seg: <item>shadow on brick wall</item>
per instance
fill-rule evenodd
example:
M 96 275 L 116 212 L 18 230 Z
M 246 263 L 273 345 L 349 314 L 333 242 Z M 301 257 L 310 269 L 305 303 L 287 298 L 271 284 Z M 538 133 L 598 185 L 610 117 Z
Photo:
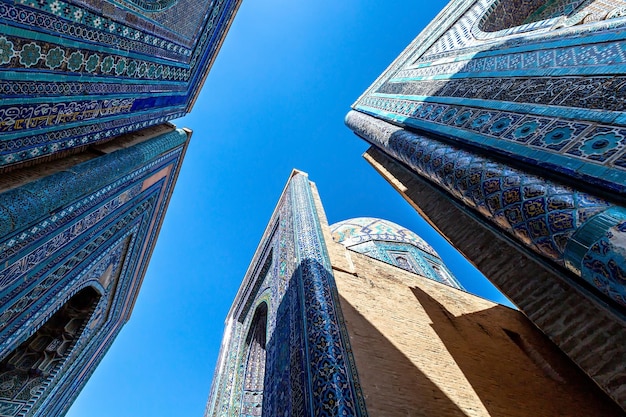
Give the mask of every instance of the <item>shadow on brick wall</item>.
M 365 398 L 369 414 L 373 416 L 400 416 L 405 417 L 448 416 L 453 417 L 466 415 L 451 399 L 432 382 L 430 378 L 419 369 L 399 350 L 346 300 L 342 298 L 341 302 L 343 315 L 349 329 L 359 337 L 366 340 L 368 347 L 365 351 L 359 349 L 357 360 L 362 359 L 361 364 L 368 364 L 357 369 L 358 375 L 364 390 Z M 419 403 L 419 407 L 414 406 Z
M 431 325 L 491 415 L 496 416 L 582 416 L 623 416 L 622 411 L 581 371 L 519 312 L 500 305 L 476 312 L 456 316 L 429 294 L 420 288 L 412 288 L 413 293 L 430 318 Z

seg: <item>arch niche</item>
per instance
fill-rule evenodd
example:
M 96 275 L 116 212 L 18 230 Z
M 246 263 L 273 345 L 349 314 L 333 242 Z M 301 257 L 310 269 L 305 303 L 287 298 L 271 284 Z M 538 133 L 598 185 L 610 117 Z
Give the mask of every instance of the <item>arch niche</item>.
M 38 409 L 37 405 L 45 396 L 46 389 L 71 356 L 100 298 L 100 294 L 94 288 L 88 287 L 76 293 L 31 336 L 12 351 L 0 361 L 0 416 L 30 416 Z

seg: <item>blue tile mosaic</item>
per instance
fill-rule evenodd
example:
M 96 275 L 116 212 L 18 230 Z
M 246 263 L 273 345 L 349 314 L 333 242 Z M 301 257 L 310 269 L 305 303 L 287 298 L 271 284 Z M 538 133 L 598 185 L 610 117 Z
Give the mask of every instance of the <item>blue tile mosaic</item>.
M 409 230 L 389 221 L 373 218 L 355 218 L 336 223 L 330 226 L 331 233 L 334 241 L 338 242 L 352 250 L 376 259 L 458 289 L 464 289 L 451 272 L 445 265 L 435 250 L 416 234 Z
M 190 110 L 201 85 L 239 6 L 240 0 L 218 0 L 202 3 L 199 10 L 197 2 L 190 0 L 145 0 L 122 1 L 123 5 L 103 0 L 78 1 L 46 0 L 1 0 L 0 6 L 0 92 L 4 98 L 0 112 L 0 168 L 44 157 L 108 139 L 121 133 L 180 117 Z
M 358 134 L 416 172 L 444 189 L 453 198 L 465 205 L 536 253 L 562 266 L 566 267 L 618 303 L 626 307 L 626 283 L 623 279 L 626 264 L 611 258 L 611 266 L 605 265 L 601 271 L 606 273 L 602 281 L 587 266 L 592 261 L 585 261 L 584 255 L 599 263 L 595 241 L 581 247 L 581 239 L 577 237 L 593 224 L 599 239 L 611 239 L 612 250 L 623 253 L 626 249 L 620 246 L 622 216 L 626 216 L 626 208 L 613 204 L 606 200 L 513 167 L 487 157 L 438 140 L 428 135 L 417 134 L 388 125 L 382 121 L 352 111 L 348 118 L 348 124 Z M 583 253 L 576 258 L 571 253 Z M 616 213 L 607 218 L 606 213 Z M 601 267 L 597 263 L 594 272 Z
M 626 63 L 624 21 L 618 18 L 623 5 L 621 1 L 608 0 L 598 1 L 558 0 L 547 2 L 516 0 L 520 7 L 498 0 L 458 2 L 459 14 L 444 27 L 429 27 L 411 47 L 392 64 L 392 69 L 382 77 L 355 104 L 355 108 L 405 126 L 419 128 L 448 138 L 494 151 L 561 175 L 564 167 L 580 166 L 566 172 L 579 180 L 588 181 L 594 186 L 604 186 L 608 192 L 626 192 L 626 174 L 623 161 L 626 147 L 623 141 Z

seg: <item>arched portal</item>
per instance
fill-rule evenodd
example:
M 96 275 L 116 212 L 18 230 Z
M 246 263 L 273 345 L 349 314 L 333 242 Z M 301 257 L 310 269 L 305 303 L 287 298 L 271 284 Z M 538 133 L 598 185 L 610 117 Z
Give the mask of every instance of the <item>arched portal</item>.
M 246 338 L 246 354 L 245 371 L 243 383 L 242 406 L 240 416 L 245 417 L 262 416 L 262 410 L 264 381 L 266 362 L 266 348 L 267 314 L 268 309 L 266 303 L 261 303 L 256 310 Z
M 29 412 L 37 409 L 36 405 L 45 395 L 46 389 L 70 356 L 92 313 L 100 297 L 98 293 L 92 288 L 85 288 L 72 297 L 42 326 L 33 335 L 0 361 L 0 416 L 29 416 Z

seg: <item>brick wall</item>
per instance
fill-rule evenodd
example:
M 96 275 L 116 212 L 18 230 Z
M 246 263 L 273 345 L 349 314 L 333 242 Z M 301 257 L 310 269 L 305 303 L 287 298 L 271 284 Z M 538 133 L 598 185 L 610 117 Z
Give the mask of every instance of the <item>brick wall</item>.
M 357 253 L 345 250 L 354 266 L 354 274 L 338 269 L 334 270 L 343 311 L 368 409 L 371 416 L 564 416 L 621 415 L 620 411 L 519 312 L 407 272 Z

